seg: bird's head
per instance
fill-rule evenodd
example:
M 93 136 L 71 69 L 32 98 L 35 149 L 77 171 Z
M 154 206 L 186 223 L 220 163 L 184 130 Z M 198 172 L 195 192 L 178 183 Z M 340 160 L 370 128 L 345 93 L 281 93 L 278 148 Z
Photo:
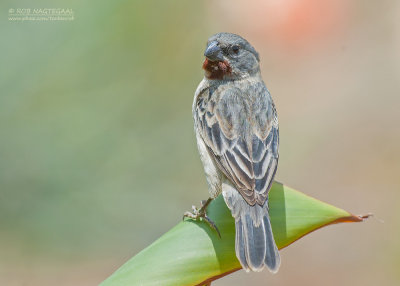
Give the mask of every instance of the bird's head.
M 209 38 L 206 49 L 204 53 L 205 59 L 203 66 L 206 78 L 210 79 L 229 80 L 233 80 L 242 78 L 253 75 L 259 72 L 259 56 L 257 52 L 247 40 L 235 34 L 227 33 L 218 33 Z

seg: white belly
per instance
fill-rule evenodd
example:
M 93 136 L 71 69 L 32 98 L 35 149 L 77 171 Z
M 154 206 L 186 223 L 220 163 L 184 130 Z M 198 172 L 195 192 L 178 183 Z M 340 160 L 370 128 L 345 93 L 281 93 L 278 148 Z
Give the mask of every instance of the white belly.
M 200 156 L 204 169 L 206 176 L 206 178 L 208 185 L 210 197 L 214 198 L 218 196 L 221 192 L 221 187 L 223 174 L 218 168 L 208 152 L 205 144 L 200 136 L 196 134 L 197 143 Z

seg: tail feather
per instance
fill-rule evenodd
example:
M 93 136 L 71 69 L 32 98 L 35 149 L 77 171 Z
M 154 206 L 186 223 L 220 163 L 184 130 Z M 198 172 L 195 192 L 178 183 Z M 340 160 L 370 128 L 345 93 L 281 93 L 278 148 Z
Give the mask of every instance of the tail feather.
M 253 221 L 248 214 L 244 216 L 238 221 L 241 225 L 243 220 L 244 231 L 243 240 L 239 243 L 244 246 L 247 261 L 250 269 L 254 271 L 260 271 L 263 269 L 266 252 L 265 235 L 262 222 L 257 228 L 254 224 Z
M 274 239 L 270 222 L 269 216 L 268 214 L 263 217 L 263 218 L 266 234 L 266 250 L 265 263 L 269 269 L 272 273 L 276 273 L 279 269 L 280 265 L 280 257 L 278 249 L 274 240 Z
M 245 244 L 243 243 L 235 243 L 235 248 L 236 254 L 244 270 L 247 272 L 249 271 L 249 267 L 246 261 L 247 261 L 246 256 Z M 243 225 L 240 220 L 239 222 L 236 222 L 236 242 L 239 241 L 244 241 L 243 230 Z
M 236 255 L 245 271 L 261 271 L 266 266 L 273 274 L 278 271 L 280 264 L 280 255 L 274 240 L 268 210 L 268 201 L 262 206 L 258 205 L 250 206 L 236 190 L 230 186 L 228 188 L 225 186 L 223 193 L 225 201 L 232 212 L 235 219 L 236 237 L 235 245 Z

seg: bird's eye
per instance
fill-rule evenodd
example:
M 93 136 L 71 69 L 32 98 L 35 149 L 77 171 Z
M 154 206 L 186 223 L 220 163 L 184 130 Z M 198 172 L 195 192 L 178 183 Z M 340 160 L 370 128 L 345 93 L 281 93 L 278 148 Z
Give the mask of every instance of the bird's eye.
M 237 55 L 239 53 L 240 49 L 241 48 L 237 45 L 233 45 L 231 49 L 234 55 L 235 53 Z

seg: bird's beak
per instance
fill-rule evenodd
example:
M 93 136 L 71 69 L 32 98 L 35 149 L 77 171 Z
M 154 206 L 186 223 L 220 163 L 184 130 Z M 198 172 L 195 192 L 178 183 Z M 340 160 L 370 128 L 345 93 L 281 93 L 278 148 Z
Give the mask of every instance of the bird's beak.
M 222 51 L 220 47 L 219 48 L 219 43 L 216 41 L 212 41 L 207 47 L 204 53 L 204 56 L 208 58 L 211 61 L 222 61 L 224 60 Z

